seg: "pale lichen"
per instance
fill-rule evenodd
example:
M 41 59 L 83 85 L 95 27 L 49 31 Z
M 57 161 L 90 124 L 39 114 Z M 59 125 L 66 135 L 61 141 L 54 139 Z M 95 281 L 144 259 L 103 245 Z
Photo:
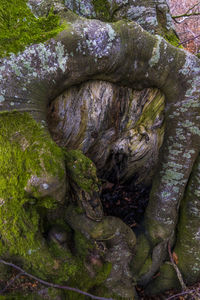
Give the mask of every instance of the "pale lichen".
M 86 39 L 80 42 L 79 42 L 78 46 L 77 51 L 83 53 L 87 51 L 96 58 L 102 58 L 106 56 L 108 57 L 110 53 L 114 43 L 114 41 L 117 45 L 119 42 L 117 35 L 111 24 L 106 24 L 101 22 L 97 20 L 89 20 L 86 22 L 82 22 L 81 24 L 78 22 L 73 25 L 73 28 L 79 33 L 81 37 L 86 37 Z
M 158 63 L 160 59 L 160 47 L 161 43 L 163 40 L 163 38 L 161 36 L 157 35 L 156 36 L 156 42 L 155 46 L 154 46 L 152 51 L 152 55 L 149 61 L 149 66 L 152 67 L 153 67 L 158 64 Z

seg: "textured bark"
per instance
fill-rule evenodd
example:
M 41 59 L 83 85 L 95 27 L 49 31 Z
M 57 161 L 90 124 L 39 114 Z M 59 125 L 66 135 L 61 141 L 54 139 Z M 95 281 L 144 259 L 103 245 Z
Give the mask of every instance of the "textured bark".
M 61 17 L 65 25 L 65 30 L 44 44 L 31 45 L 18 54 L 0 60 L 0 108 L 2 112 L 7 111 L 29 112 L 36 120 L 46 126 L 47 106 L 50 102 L 70 87 L 89 80 L 103 80 L 122 86 L 139 90 L 152 87 L 158 88 L 165 96 L 166 105 L 165 114 L 166 127 L 163 145 L 159 155 L 159 164 L 154 178 L 150 201 L 145 216 L 145 231 L 146 237 L 142 236 L 139 240 L 146 243 L 144 262 L 137 274 L 132 275 L 145 284 L 149 282 L 152 276 L 159 268 L 166 255 L 166 245 L 169 240 L 174 241 L 174 233 L 178 220 L 179 207 L 188 183 L 185 199 L 182 205 L 182 216 L 179 223 L 180 232 L 187 222 L 187 239 L 182 233 L 178 234 L 178 239 L 176 247 L 179 254 L 183 249 L 190 255 L 188 237 L 192 234 L 195 250 L 199 245 L 199 230 L 197 225 L 191 227 L 190 218 L 185 212 L 187 204 L 192 207 L 191 212 L 198 211 L 195 197 L 190 198 L 191 186 L 195 185 L 195 190 L 198 195 L 198 170 L 196 166 L 189 183 L 188 182 L 195 161 L 199 153 L 200 134 L 199 121 L 199 108 L 200 62 L 196 57 L 180 49 L 175 48 L 159 35 L 151 35 L 135 22 L 121 21 L 107 23 L 94 19 L 85 19 L 74 14 L 58 1 L 49 1 L 49 5 L 55 2 L 55 10 Z M 100 223 L 92 221 L 84 215 L 85 206 L 80 204 L 81 213 L 69 207 L 66 219 L 74 230 L 82 231 L 86 236 L 98 241 L 108 239 L 106 246 L 107 251 L 106 260 L 112 263 L 113 267 L 105 285 L 114 293 L 123 297 L 134 298 L 134 289 L 131 281 L 130 258 L 135 242 L 135 237 L 133 233 L 131 239 L 129 230 L 124 224 L 108 217 L 108 224 L 104 217 Z M 196 253 L 190 269 L 193 275 L 191 282 L 198 280 L 200 276 L 199 254 Z M 123 7 L 116 11 L 113 17 L 114 21 L 131 10 Z M 35 13 L 42 14 L 44 9 L 33 0 L 28 2 L 33 8 Z M 116 278 L 115 268 L 120 270 L 121 274 L 125 274 L 124 282 L 120 283 L 120 278 Z M 188 264 L 181 262 L 180 267 L 187 279 Z M 160 10 L 167 16 L 166 3 L 159 1 Z M 122 258 L 116 250 L 127 253 L 127 260 L 119 263 Z M 137 259 L 132 258 L 132 272 L 137 269 Z M 49 219 L 54 222 L 56 218 L 49 213 Z M 77 228 L 76 213 L 81 224 Z M 163 27 L 167 30 L 167 17 Z M 198 215 L 193 223 L 198 225 Z M 80 186 L 78 187 L 88 192 L 87 188 Z M 63 215 L 59 209 L 57 217 Z M 62 259 L 65 255 L 59 249 Z M 139 241 L 136 249 L 141 249 Z M 50 268 L 52 276 L 54 268 Z M 96 191 L 96 186 L 90 185 Z M 136 17 L 135 8 L 132 9 Z M 110 226 L 114 226 L 110 233 Z M 98 229 L 100 233 L 94 234 Z M 63 264 L 61 259 L 58 264 Z M 62 272 L 61 280 L 64 280 Z M 165 289 L 164 283 L 161 289 Z M 171 285 L 175 284 L 172 279 Z
M 146 89 L 141 92 L 125 87 L 120 87 L 110 83 L 101 81 L 91 81 L 69 89 L 54 100 L 50 106 L 48 122 L 52 137 L 57 144 L 68 149 L 79 149 L 95 163 L 100 177 L 114 182 L 118 181 L 122 182 L 131 181 L 136 184 L 141 183 L 145 186 L 150 184 L 153 174 L 153 169 L 157 162 L 159 149 L 162 144 L 164 131 L 163 119 L 164 117 L 164 96 L 158 89 Z

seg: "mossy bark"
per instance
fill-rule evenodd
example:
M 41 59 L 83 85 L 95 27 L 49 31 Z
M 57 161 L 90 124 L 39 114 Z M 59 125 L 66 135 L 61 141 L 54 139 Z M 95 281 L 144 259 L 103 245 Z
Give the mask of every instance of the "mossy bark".
M 145 216 L 145 228 L 148 254 L 140 259 L 145 262 L 141 269 L 145 284 L 160 266 L 166 255 L 166 245 L 169 240 L 173 241 L 178 220 L 179 208 L 187 186 L 186 195 L 182 205 L 176 250 L 180 258 L 180 266 L 185 274 L 188 268 L 192 274 L 193 281 L 198 280 L 200 272 L 198 252 L 190 266 L 182 260 L 183 255 L 182 251 L 188 247 L 190 240 L 195 236 L 194 246 L 199 246 L 197 220 L 194 212 L 199 210 L 195 202 L 195 194 L 190 199 L 190 185 L 194 185 L 198 195 L 198 171 L 196 167 L 189 183 L 188 179 L 199 153 L 200 136 L 199 119 L 199 107 L 200 63 L 198 58 L 180 49 L 174 47 L 158 35 L 151 35 L 136 23 L 127 20 L 107 23 L 94 19 L 87 19 L 80 17 L 68 10 L 61 1 L 48 1 L 47 11 L 54 4 L 54 10 L 60 17 L 61 23 L 56 30 L 60 31 L 61 25 L 63 30 L 53 38 L 44 43 L 27 46 L 23 52 L 0 59 L 0 110 L 4 113 L 0 116 L 2 129 L 1 138 L 2 163 L 1 174 L 1 197 L 0 201 L 1 215 L 1 255 L 9 258 L 18 256 L 24 266 L 43 278 L 48 277 L 59 282 L 70 280 L 73 284 L 77 275 L 86 272 L 86 279 L 82 282 L 78 281 L 81 287 L 87 290 L 102 284 L 107 285 L 111 291 L 125 298 L 134 298 L 134 287 L 130 265 L 135 244 L 135 236 L 125 224 L 111 217 L 92 220 L 85 215 L 75 201 L 75 209 L 69 205 L 64 219 L 73 228 L 75 235 L 74 239 L 75 253 L 68 246 L 67 240 L 72 244 L 70 237 L 62 239 L 62 231 L 68 232 L 69 225 L 64 224 L 58 229 L 51 230 L 57 219 L 63 219 L 63 207 L 68 205 L 64 202 L 65 188 L 65 180 L 64 153 L 51 140 L 47 134 L 46 129 L 35 123 L 28 113 L 41 124 L 46 125 L 47 104 L 68 88 L 91 79 L 107 81 L 139 90 L 150 87 L 156 87 L 164 93 L 166 101 L 165 117 L 166 129 L 163 145 L 159 157 L 159 164 L 153 184 L 150 201 Z M 102 254 L 92 241 L 108 240 L 106 244 L 107 254 Z M 98 255 L 103 262 L 97 271 L 93 265 L 91 256 Z M 34 13 L 43 14 L 36 2 L 31 0 Z M 115 270 L 124 276 L 124 281 L 120 284 Z M 190 213 L 194 215 L 194 226 L 190 224 Z M 50 231 L 49 240 L 42 237 Z M 183 233 L 184 224 L 187 224 L 187 233 Z M 76 182 L 77 186 L 87 192 L 84 187 Z M 81 256 L 76 256 L 81 245 Z M 48 222 L 44 225 L 41 219 Z M 167 20 L 162 25 L 167 26 Z M 138 124 L 142 123 L 142 116 Z M 190 212 L 187 207 L 192 207 Z

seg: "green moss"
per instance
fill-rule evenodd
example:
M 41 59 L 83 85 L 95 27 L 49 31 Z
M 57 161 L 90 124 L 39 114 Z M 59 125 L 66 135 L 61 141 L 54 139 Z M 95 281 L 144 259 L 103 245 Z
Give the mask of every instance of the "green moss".
M 152 265 L 152 260 L 150 256 L 145 260 L 145 262 L 140 271 L 138 275 L 140 279 L 143 275 L 144 275 L 148 273 L 151 269 Z
M 154 124 L 156 117 L 157 119 L 158 114 L 160 114 L 164 111 L 165 103 L 164 99 L 165 99 L 163 94 L 156 90 L 153 90 L 147 102 L 144 107 L 141 115 L 135 126 L 143 125 L 146 127 L 147 127 Z
M 150 246 L 148 241 L 144 235 L 140 235 L 137 239 L 137 241 L 134 258 L 133 259 L 131 263 L 131 267 L 133 274 L 135 274 L 136 281 L 140 276 L 141 275 L 143 275 L 142 268 L 148 258 L 150 250 Z
M 98 269 L 96 268 L 94 277 L 92 279 L 89 275 L 88 277 L 88 270 L 84 268 L 86 267 L 83 264 L 82 266 L 85 270 L 85 274 L 84 271 L 80 272 L 78 272 L 72 281 L 68 281 L 71 286 L 75 286 L 84 291 L 88 291 L 91 293 L 93 293 L 93 287 L 101 285 L 106 279 L 108 276 L 111 270 L 111 264 L 109 263 L 104 263 L 104 265 Z M 67 294 L 68 300 L 84 299 L 86 298 L 82 295 L 72 292 L 68 291 Z M 104 294 L 99 295 L 102 296 L 104 296 Z
M 105 281 L 109 274 L 111 270 L 112 264 L 104 262 L 102 266 L 96 266 L 91 263 L 89 259 L 90 255 L 95 251 L 95 245 L 89 240 L 81 233 L 75 230 L 74 235 L 74 243 L 73 250 L 76 257 L 76 262 L 78 269 L 74 276 L 71 276 L 68 285 L 76 287 L 84 291 L 89 291 L 95 287 L 101 285 Z M 67 300 L 77 299 L 81 300 L 86 298 L 84 296 L 73 292 L 67 291 Z
M 69 280 L 69 284 L 87 290 L 103 282 L 107 277 L 110 271 L 110 264 L 104 264 L 99 268 L 94 270 L 96 278 L 92 278 L 85 265 L 86 259 L 94 246 L 80 233 L 74 232 L 74 242 L 68 242 L 75 250 L 73 254 L 67 246 L 62 246 L 57 242 L 53 240 L 45 240 L 42 235 L 44 231 L 48 230 L 47 225 L 43 225 L 44 220 L 47 220 L 48 211 L 54 209 L 57 205 L 57 200 L 48 196 L 41 195 L 37 188 L 33 191 L 27 191 L 27 187 L 33 175 L 39 178 L 50 178 L 50 181 L 56 178 L 62 180 L 65 178 L 64 163 L 64 155 L 61 149 L 53 142 L 51 138 L 41 125 L 37 124 L 28 113 L 11 112 L 13 113 L 0 113 L 0 232 L 1 236 L 0 243 L 0 256 L 4 258 L 15 262 L 15 258 L 19 261 L 23 268 L 33 274 L 46 280 L 61 284 Z M 69 155 L 69 161 L 73 161 L 78 167 L 78 171 L 81 172 L 82 168 L 89 173 L 89 177 L 97 173 L 90 160 L 80 153 L 75 151 Z M 71 230 L 69 238 L 73 239 L 73 233 Z M 32 195 L 33 192 L 38 197 Z M 77 158 L 78 164 L 75 163 Z M 81 176 L 77 179 L 81 180 Z M 68 225 L 66 230 L 69 230 Z
M 97 15 L 97 18 L 103 21 L 111 21 L 111 9 L 110 4 L 108 0 L 92 0 L 92 1 L 96 15 Z
M 154 295 L 162 293 L 173 288 L 177 290 L 180 290 L 180 283 L 177 277 L 176 273 L 174 269 L 170 264 L 166 263 L 162 265 L 160 269 L 157 277 L 153 280 L 150 283 L 146 288 L 145 290 L 145 294 L 149 296 L 150 295 Z
M 21 258 L 25 266 L 36 271 L 37 275 L 44 276 L 49 273 L 53 274 L 55 261 L 44 244 L 43 239 L 39 231 L 42 230 L 42 224 L 40 218 L 40 207 L 51 209 L 56 205 L 55 199 L 40 195 L 38 189 L 27 191 L 28 182 L 33 175 L 37 178 L 49 178 L 53 180 L 54 178 L 63 179 L 65 175 L 63 167 L 64 156 L 60 148 L 53 142 L 51 138 L 39 124 L 38 125 L 28 113 L 11 112 L 13 113 L 1 113 L 0 118 L 0 231 L 1 235 L 0 246 L 0 255 L 4 257 L 16 256 Z M 51 161 L 51 168 L 45 161 L 47 160 Z M 33 198 L 33 194 L 38 196 L 38 198 Z
M 198 191 L 197 187 L 199 186 L 199 169 L 197 169 L 197 161 L 193 168 L 193 172 L 191 176 L 189 181 L 188 188 L 185 193 L 185 196 L 181 203 L 180 210 L 180 214 L 178 226 L 178 235 L 176 244 L 174 250 L 178 257 L 178 267 L 182 274 L 184 279 L 187 284 L 192 284 L 198 281 L 200 277 L 200 259 L 199 244 L 200 246 L 199 237 L 199 206 L 198 204 L 199 200 Z M 197 176 L 195 173 L 196 170 Z M 197 194 L 194 192 L 197 191 Z
M 84 236 L 84 235 L 79 232 L 80 231 L 75 231 L 74 236 L 74 242 L 76 250 L 76 255 L 77 253 L 78 257 L 80 257 L 84 258 L 88 252 L 88 250 L 92 249 L 93 247 L 92 243 L 87 240 Z
M 67 152 L 66 151 L 65 157 L 66 155 L 66 166 L 67 172 L 71 180 L 72 180 L 82 189 L 87 192 L 95 191 L 99 191 L 98 183 L 98 179 L 96 173 L 96 168 L 92 161 L 88 158 L 79 150 L 71 150 Z
M 49 39 L 57 34 L 64 29 L 64 25 L 60 25 L 60 21 L 59 17 L 55 15 L 51 9 L 48 16 L 36 18 L 33 14 L 27 5 L 27 0 L 1 0 L 0 3 L 0 57 L 4 57 L 9 55 L 12 53 L 16 53 L 25 49 L 26 46 L 37 43 L 41 43 Z
M 170 30 L 171 31 L 166 32 L 164 36 L 165 39 L 172 45 L 179 48 L 183 48 L 182 45 L 178 45 L 180 44 L 180 41 L 178 37 L 174 31 Z

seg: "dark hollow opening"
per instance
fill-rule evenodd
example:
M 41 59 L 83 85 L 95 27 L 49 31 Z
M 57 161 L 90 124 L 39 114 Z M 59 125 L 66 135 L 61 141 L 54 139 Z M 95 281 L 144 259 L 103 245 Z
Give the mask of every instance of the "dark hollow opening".
M 114 184 L 107 181 L 103 184 L 101 196 L 101 201 L 103 206 L 104 214 L 107 216 L 113 216 L 118 217 L 135 231 L 140 231 L 143 222 L 144 214 L 146 208 L 149 200 L 149 196 L 151 188 L 151 186 L 146 187 L 146 186 L 137 185 L 137 186 L 126 184 L 122 184 L 118 183 Z

